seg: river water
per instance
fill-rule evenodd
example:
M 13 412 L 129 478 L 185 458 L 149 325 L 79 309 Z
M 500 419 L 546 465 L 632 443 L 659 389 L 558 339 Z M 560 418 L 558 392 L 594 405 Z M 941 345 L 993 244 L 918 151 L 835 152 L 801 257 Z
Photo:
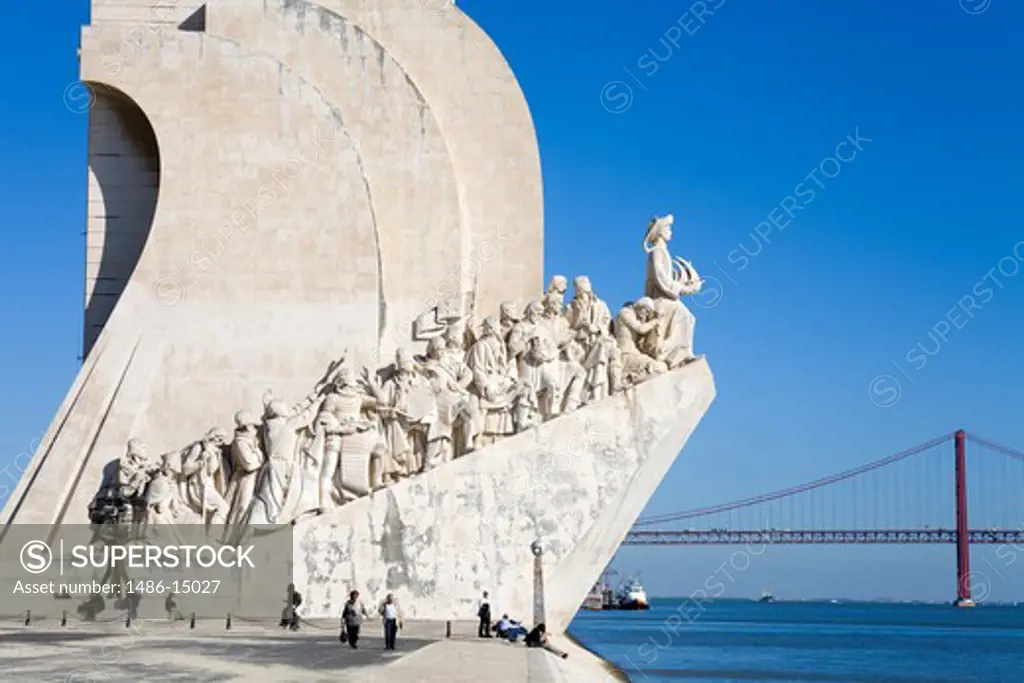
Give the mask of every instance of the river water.
M 647 612 L 579 612 L 568 631 L 581 643 L 621 668 L 636 683 L 697 683 L 805 681 L 839 683 L 1024 683 L 1024 607 L 982 605 L 973 609 L 958 609 L 943 605 L 862 603 L 760 603 L 749 601 L 717 601 L 698 604 L 687 599 L 655 599 Z

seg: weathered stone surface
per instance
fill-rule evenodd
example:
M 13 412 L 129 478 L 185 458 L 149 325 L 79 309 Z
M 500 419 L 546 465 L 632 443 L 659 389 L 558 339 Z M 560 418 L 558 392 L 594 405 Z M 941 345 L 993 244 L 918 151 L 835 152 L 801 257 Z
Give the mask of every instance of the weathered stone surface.
M 540 160 L 531 114 L 517 82 L 503 55 L 486 33 L 451 0 L 322 0 L 319 4 L 350 19 L 385 48 L 408 73 L 432 109 L 451 154 L 459 190 L 459 203 L 473 239 L 470 257 L 460 268 L 460 278 L 473 280 L 478 310 L 496 311 L 502 301 L 513 299 L 524 305 L 543 286 L 543 189 L 540 179 Z M 495 229 L 503 236 L 498 249 L 493 247 Z
M 497 614 L 532 615 L 533 565 L 529 545 L 540 536 L 550 545 L 544 560 L 548 627 L 556 633 L 566 626 L 716 395 L 708 364 L 700 360 L 475 453 L 352 503 L 331 514 L 301 522 L 296 530 L 295 582 L 306 587 L 306 603 L 312 617 L 338 614 L 349 590 L 356 589 L 372 597 L 393 591 L 411 618 L 451 619 L 471 617 L 481 590 L 490 590 Z
M 410 322 L 425 310 L 424 299 L 438 299 L 437 290 L 448 296 L 469 297 L 471 277 L 450 278 L 471 255 L 472 241 L 468 226 L 460 214 L 459 197 L 451 157 L 432 109 L 410 77 L 389 52 L 350 20 L 318 5 L 298 0 L 268 0 L 260 4 L 241 0 L 221 0 L 210 5 L 206 32 L 236 40 L 256 51 L 269 54 L 313 81 L 338 111 L 359 145 L 378 233 L 380 268 L 380 358 L 390 358 L 398 346 L 409 342 Z

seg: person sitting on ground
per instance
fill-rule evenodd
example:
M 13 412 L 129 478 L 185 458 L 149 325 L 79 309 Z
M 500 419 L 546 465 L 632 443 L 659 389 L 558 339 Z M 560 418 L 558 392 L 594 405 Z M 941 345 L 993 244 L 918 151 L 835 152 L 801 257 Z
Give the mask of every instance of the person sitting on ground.
M 519 638 L 528 635 L 528 630 L 519 622 L 513 619 L 509 619 L 505 637 L 507 638 L 509 642 L 513 643 L 517 642 Z
M 508 637 L 508 630 L 511 624 L 510 620 L 507 614 L 503 614 L 494 627 L 495 634 L 500 638 L 504 639 Z
M 560 650 L 549 643 L 549 638 L 546 632 L 546 625 L 543 623 L 536 625 L 526 636 L 525 641 L 526 647 L 541 647 L 550 652 L 564 659 L 568 657 L 568 653 Z

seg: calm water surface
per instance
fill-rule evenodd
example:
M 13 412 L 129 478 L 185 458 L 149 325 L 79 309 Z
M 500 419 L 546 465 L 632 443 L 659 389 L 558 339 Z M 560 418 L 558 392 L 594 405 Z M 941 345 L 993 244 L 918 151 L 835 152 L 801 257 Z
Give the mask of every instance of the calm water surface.
M 1024 607 L 983 606 L 961 610 L 939 605 L 792 603 L 761 603 L 738 601 L 706 602 L 702 606 L 680 599 L 657 599 L 648 612 L 580 612 L 568 630 L 579 641 L 625 671 L 635 683 L 695 683 L 808 681 L 834 683 L 1024 683 Z

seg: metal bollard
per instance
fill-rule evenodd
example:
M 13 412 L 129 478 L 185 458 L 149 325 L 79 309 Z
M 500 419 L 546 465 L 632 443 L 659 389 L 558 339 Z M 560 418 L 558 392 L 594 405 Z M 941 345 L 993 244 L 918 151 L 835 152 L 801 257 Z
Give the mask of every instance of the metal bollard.
M 130 613 L 126 615 L 125 624 L 125 628 L 130 628 L 131 626 L 131 615 Z
M 196 617 L 194 611 L 192 614 L 191 612 L 190 623 L 190 629 L 194 629 L 196 624 Z
M 228 613 L 226 619 L 226 630 L 230 630 L 231 628 L 232 622 L 232 618 L 230 613 Z
M 66 625 L 67 617 L 66 610 L 62 610 L 61 622 L 60 623 L 61 627 L 67 626 Z
M 449 619 L 447 622 L 446 620 L 446 635 L 445 637 L 449 639 L 452 637 L 452 623 Z
M 29 626 L 31 622 L 31 612 L 29 609 L 26 613 L 25 622 L 24 621 L 25 626 Z

